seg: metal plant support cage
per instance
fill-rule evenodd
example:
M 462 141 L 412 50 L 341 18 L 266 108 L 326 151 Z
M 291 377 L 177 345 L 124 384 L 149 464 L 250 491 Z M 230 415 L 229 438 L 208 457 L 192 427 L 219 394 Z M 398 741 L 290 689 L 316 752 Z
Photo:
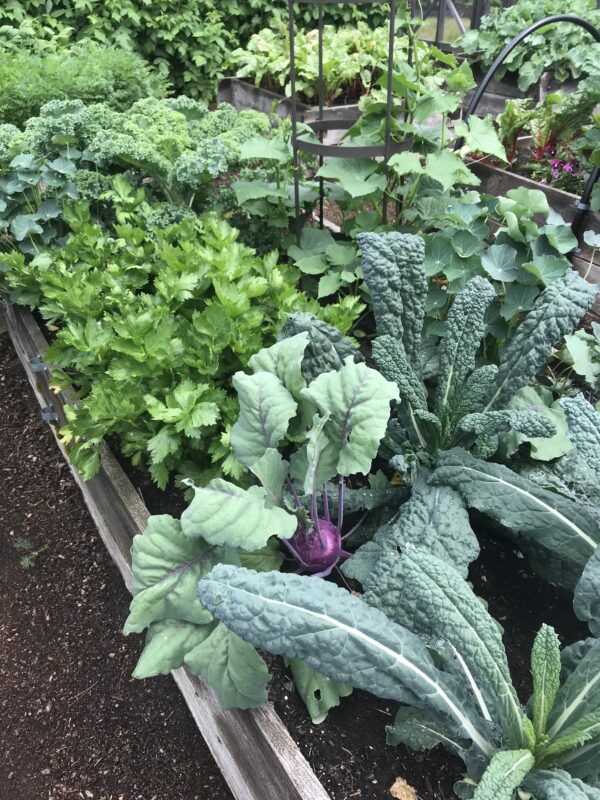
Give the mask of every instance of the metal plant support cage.
M 600 44 L 600 31 L 588 21 L 576 15 L 570 14 L 560 14 L 546 17 L 533 23 L 512 39 L 504 48 L 491 65 L 478 87 L 470 102 L 464 116 L 465 120 L 475 112 L 488 86 L 494 77 L 495 73 L 512 51 L 537 30 L 551 24 L 563 22 L 577 25 L 587 31 Z M 591 206 L 591 195 L 594 187 L 600 177 L 600 167 L 593 167 L 581 197 L 576 206 L 576 212 L 571 226 L 573 234 L 579 238 L 585 217 Z M 463 138 L 456 140 L 454 150 L 460 149 L 463 143 Z
M 319 65 L 318 88 L 318 106 L 317 119 L 309 125 L 319 138 L 319 143 L 303 140 L 298 133 L 298 116 L 296 87 L 295 22 L 293 0 L 288 0 L 290 61 L 291 116 L 296 226 L 296 236 L 299 243 L 301 228 L 300 177 L 300 152 L 317 155 L 321 167 L 325 157 L 348 158 L 380 158 L 384 161 L 386 177 L 388 173 L 387 163 L 391 155 L 400 152 L 408 147 L 408 143 L 397 144 L 392 141 L 393 88 L 392 83 L 398 0 L 297 0 L 300 4 L 318 6 L 318 61 Z M 324 132 L 331 130 L 347 131 L 356 121 L 355 117 L 325 119 L 323 57 L 324 5 L 346 5 L 347 4 L 374 5 L 390 4 L 389 22 L 390 28 L 387 67 L 387 100 L 384 144 L 368 146 L 346 146 L 339 144 L 324 144 Z M 324 179 L 319 178 L 319 223 L 323 228 L 324 218 Z M 388 204 L 387 193 L 383 195 L 383 222 L 388 223 Z

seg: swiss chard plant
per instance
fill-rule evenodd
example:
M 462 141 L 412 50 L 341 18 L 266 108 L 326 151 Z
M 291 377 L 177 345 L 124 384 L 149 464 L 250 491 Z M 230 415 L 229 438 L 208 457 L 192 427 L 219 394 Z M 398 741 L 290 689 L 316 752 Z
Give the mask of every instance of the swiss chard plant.
M 199 582 L 200 603 L 236 635 L 262 649 L 291 658 L 302 659 L 325 676 L 401 703 L 394 724 L 388 728 L 388 742 L 423 751 L 440 744 L 463 759 L 468 774 L 454 788 L 459 797 L 477 800 L 512 800 L 517 789 L 540 800 L 555 798 L 598 798 L 600 790 L 595 787 L 600 771 L 600 641 L 591 638 L 560 650 L 559 639 L 551 627 L 543 625 L 532 648 L 533 695 L 524 709 L 513 685 L 499 627 L 458 571 L 423 547 L 407 546 L 401 555 L 396 547 L 389 550 L 385 565 L 369 579 L 362 600 L 328 582 L 274 572 L 263 574 L 235 566 L 221 564 Z
M 358 359 L 351 342 L 310 314 L 295 314 L 287 324 L 288 332 L 304 329 L 255 354 L 248 363 L 251 373 L 238 372 L 232 380 L 239 396 L 240 414 L 229 436 L 237 460 L 250 470 L 255 482 L 246 489 L 220 479 L 195 489 L 194 499 L 179 520 L 164 516 L 151 518 L 145 534 L 135 537 L 133 550 L 134 596 L 125 632 L 140 632 L 148 626 L 147 643 L 134 675 L 142 678 L 184 665 L 210 681 L 226 707 L 258 705 L 264 701 L 267 670 L 259 656 L 211 616 L 198 602 L 196 584 L 217 562 L 253 566 L 260 570 L 278 569 L 285 555 L 290 556 L 297 570 L 325 576 L 349 553 L 343 550 L 343 540 L 352 534 L 354 525 L 344 533 L 344 515 L 386 503 L 399 505 L 405 494 L 377 476 L 367 477 L 386 429 L 391 401 L 399 397 L 396 386 Z M 343 683 L 332 683 L 300 661 L 292 660 L 289 665 L 314 720 L 318 721 L 349 691 Z M 235 693 L 226 683 L 235 679 Z

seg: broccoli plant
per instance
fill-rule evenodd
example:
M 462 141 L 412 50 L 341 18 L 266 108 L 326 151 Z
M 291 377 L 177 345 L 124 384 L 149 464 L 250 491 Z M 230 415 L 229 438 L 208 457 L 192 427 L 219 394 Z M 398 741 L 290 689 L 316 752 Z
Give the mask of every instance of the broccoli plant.
M 388 743 L 402 743 L 422 752 L 440 744 L 464 760 L 468 774 L 454 789 L 460 798 L 479 800 L 511 800 L 519 787 L 541 800 L 599 798 L 600 790 L 595 787 L 600 771 L 600 641 L 591 638 L 561 650 L 553 628 L 543 625 L 532 648 L 533 696 L 524 710 L 513 686 L 499 627 L 462 577 L 449 563 L 414 545 L 401 554 L 390 551 L 385 568 L 370 583 L 362 600 L 327 582 L 280 573 L 258 574 L 252 570 L 223 564 L 214 568 L 198 585 L 201 605 L 235 634 L 259 648 L 289 658 L 302 659 L 325 676 L 401 703 L 394 724 L 388 728 Z

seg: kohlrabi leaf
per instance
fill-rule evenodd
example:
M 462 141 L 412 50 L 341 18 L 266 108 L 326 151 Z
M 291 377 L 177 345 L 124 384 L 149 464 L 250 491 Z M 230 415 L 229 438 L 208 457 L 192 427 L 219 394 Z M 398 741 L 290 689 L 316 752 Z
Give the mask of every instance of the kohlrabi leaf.
M 307 434 L 306 454 L 307 462 L 307 467 L 304 479 L 304 494 L 312 496 L 316 496 L 325 482 L 329 480 L 337 474 L 338 452 L 327 436 L 325 429 L 330 419 L 329 413 L 321 418 L 318 414 L 314 416 L 311 428 Z
M 293 535 L 297 526 L 296 517 L 280 508 L 272 507 L 272 499 L 263 487 L 253 486 L 246 490 L 221 479 L 214 479 L 207 487 L 201 488 L 196 487 L 193 500 L 181 516 L 181 530 L 186 537 L 201 537 L 210 544 L 238 548 L 248 551 L 256 550 L 264 547 L 271 536 L 287 539 Z
M 455 734 L 453 730 L 444 726 L 421 711 L 402 706 L 398 710 L 395 717 L 394 724 L 386 727 L 387 743 L 391 745 L 405 744 L 413 750 L 418 751 L 428 750 L 440 744 L 452 752 L 460 753 L 469 747 L 469 742 Z
M 417 706 L 441 716 L 449 726 L 471 740 L 481 752 L 490 756 L 494 748 L 482 731 L 485 727 L 465 695 L 461 697 L 461 685 L 436 668 L 424 643 L 414 634 L 389 620 L 386 616 L 332 583 L 290 574 L 270 573 L 259 575 L 251 571 L 220 566 L 199 585 L 201 603 L 233 631 L 258 647 L 273 653 L 305 660 L 314 669 L 331 678 L 369 691 L 378 696 Z
M 512 800 L 515 791 L 521 784 L 534 765 L 535 761 L 533 754 L 528 750 L 504 750 L 495 754 L 478 785 L 472 800 Z
M 546 730 L 546 722 L 553 705 L 560 683 L 561 662 L 560 655 L 560 642 L 556 633 L 552 627 L 544 624 L 537 635 L 532 649 L 531 662 L 533 681 L 533 723 L 536 740 L 540 740 Z
M 335 681 L 318 673 L 304 661 L 300 659 L 289 659 L 287 664 L 292 674 L 296 688 L 306 706 L 313 723 L 318 725 L 324 721 L 330 709 L 339 705 L 341 698 L 349 696 L 352 692 L 352 687 L 348 684 Z
M 200 675 L 215 689 L 222 709 L 239 708 L 243 709 L 259 706 L 268 700 L 266 686 L 270 678 L 266 663 L 253 647 L 222 624 L 218 624 L 207 638 L 187 653 L 185 657 L 185 665 L 192 673 Z
M 339 371 L 321 374 L 302 392 L 302 396 L 316 405 L 321 415 L 329 416 L 324 432 L 337 456 L 337 471 L 345 477 L 357 473 L 367 474 L 376 455 L 381 440 L 385 433 L 390 413 L 390 401 L 398 399 L 398 390 L 395 384 L 388 381 L 377 371 L 361 363 L 356 365 L 349 357 Z
M 491 723 L 499 723 L 504 738 L 510 747 L 523 747 L 531 743 L 530 724 L 523 712 L 512 682 L 502 638 L 496 623 L 461 575 L 448 563 L 431 555 L 424 548 L 407 547 L 401 556 L 391 551 L 382 559 L 364 596 L 366 602 L 383 610 L 390 618 L 439 646 L 439 642 L 447 643 L 450 655 L 461 680 L 470 687 L 479 705 L 481 715 Z
M 134 670 L 133 677 L 139 679 L 168 674 L 172 670 L 183 666 L 186 653 L 201 643 L 210 635 L 216 624 L 199 625 L 173 620 L 166 619 L 152 624 L 148 627 L 145 646 Z
M 518 389 L 528 384 L 530 380 L 544 365 L 553 345 L 560 341 L 563 336 L 571 331 L 594 302 L 597 294 L 597 288 L 583 279 L 575 271 L 570 271 L 567 275 L 548 286 L 537 299 L 533 308 L 519 327 L 502 354 L 499 369 L 494 382 L 488 392 L 486 410 L 505 406 Z
M 134 577 L 133 589 L 134 595 L 124 630 L 125 634 L 138 633 L 152 623 L 167 619 L 204 625 L 211 621 L 211 615 L 200 605 L 196 590 L 199 579 L 224 557 L 224 553 L 201 539 L 190 539 L 182 533 L 179 521 L 167 515 L 150 516 L 145 532 L 134 537 L 132 548 L 132 566 Z
M 574 598 L 574 608 L 576 616 L 581 620 L 587 622 L 593 635 L 600 638 L 600 548 L 597 548 L 585 567 L 581 577 L 575 589 Z
M 492 285 L 483 278 L 476 276 L 470 280 L 460 294 L 456 297 L 448 316 L 446 331 L 441 341 L 440 370 L 440 379 L 437 396 L 437 411 L 440 415 L 448 409 L 450 413 L 464 385 L 465 380 L 475 367 L 475 358 L 485 331 L 485 312 L 495 296 L 495 291 Z
M 283 486 L 289 471 L 289 463 L 283 459 L 280 453 L 276 449 L 270 448 L 251 466 L 251 471 L 259 480 L 263 487 L 276 505 L 281 505 L 283 494 Z
M 264 348 L 250 358 L 248 364 L 254 373 L 267 372 L 276 375 L 284 386 L 295 399 L 299 398 L 300 390 L 306 386 L 306 381 L 302 374 L 302 364 L 305 352 L 309 342 L 309 334 L 305 331 L 282 340 L 268 348 Z
M 231 431 L 231 444 L 238 461 L 246 466 L 251 466 L 270 448 L 275 448 L 286 433 L 290 421 L 296 414 L 297 404 L 292 395 L 277 376 L 270 372 L 259 372 L 249 376 L 239 371 L 233 377 L 233 385 L 237 392 L 240 405 L 240 414 Z
M 533 794 L 536 800 L 600 800 L 600 788 L 594 788 L 585 784 L 581 780 L 574 778 L 566 771 L 557 769 L 549 770 L 542 770 L 536 769 L 529 773 L 523 783 L 524 790 Z
M 281 330 L 279 337 L 280 342 L 303 333 L 308 333 L 308 344 L 304 352 L 304 357 L 302 361 L 302 374 L 307 382 L 311 382 L 322 373 L 336 370 L 341 368 L 346 358 L 350 356 L 357 362 L 362 361 L 362 357 L 355 344 L 338 330 L 308 312 L 296 312 L 289 315 Z
M 482 461 L 457 448 L 439 454 L 438 467 L 431 477 L 432 483 L 451 486 L 461 494 L 469 507 L 476 508 L 499 522 L 531 559 L 533 568 L 549 580 L 573 589 L 580 577 L 584 567 L 600 542 L 600 520 L 583 506 L 557 494 L 543 489 L 502 465 Z
M 585 400 L 582 393 L 573 398 L 563 398 L 559 401 L 564 410 L 568 426 L 569 436 L 578 452 L 585 460 L 590 468 L 596 472 L 600 480 L 600 415 L 589 402 Z
M 401 342 L 409 362 L 417 365 L 425 312 L 425 302 L 428 286 L 423 264 L 424 260 L 424 242 L 421 237 L 410 234 L 393 232 L 389 233 L 360 233 L 357 237 L 362 253 L 362 266 L 364 279 L 370 291 L 378 335 L 390 335 Z

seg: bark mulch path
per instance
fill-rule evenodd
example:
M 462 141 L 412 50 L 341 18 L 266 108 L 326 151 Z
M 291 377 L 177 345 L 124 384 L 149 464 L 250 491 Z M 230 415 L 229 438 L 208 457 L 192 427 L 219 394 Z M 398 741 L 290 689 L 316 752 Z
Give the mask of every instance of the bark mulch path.
M 231 800 L 230 793 L 170 676 L 139 683 L 130 677 L 142 645 L 142 636 L 126 640 L 120 632 L 130 597 L 100 538 L 40 411 L 6 333 L 0 336 L 0 800 L 46 800 L 50 798 L 93 800 Z

